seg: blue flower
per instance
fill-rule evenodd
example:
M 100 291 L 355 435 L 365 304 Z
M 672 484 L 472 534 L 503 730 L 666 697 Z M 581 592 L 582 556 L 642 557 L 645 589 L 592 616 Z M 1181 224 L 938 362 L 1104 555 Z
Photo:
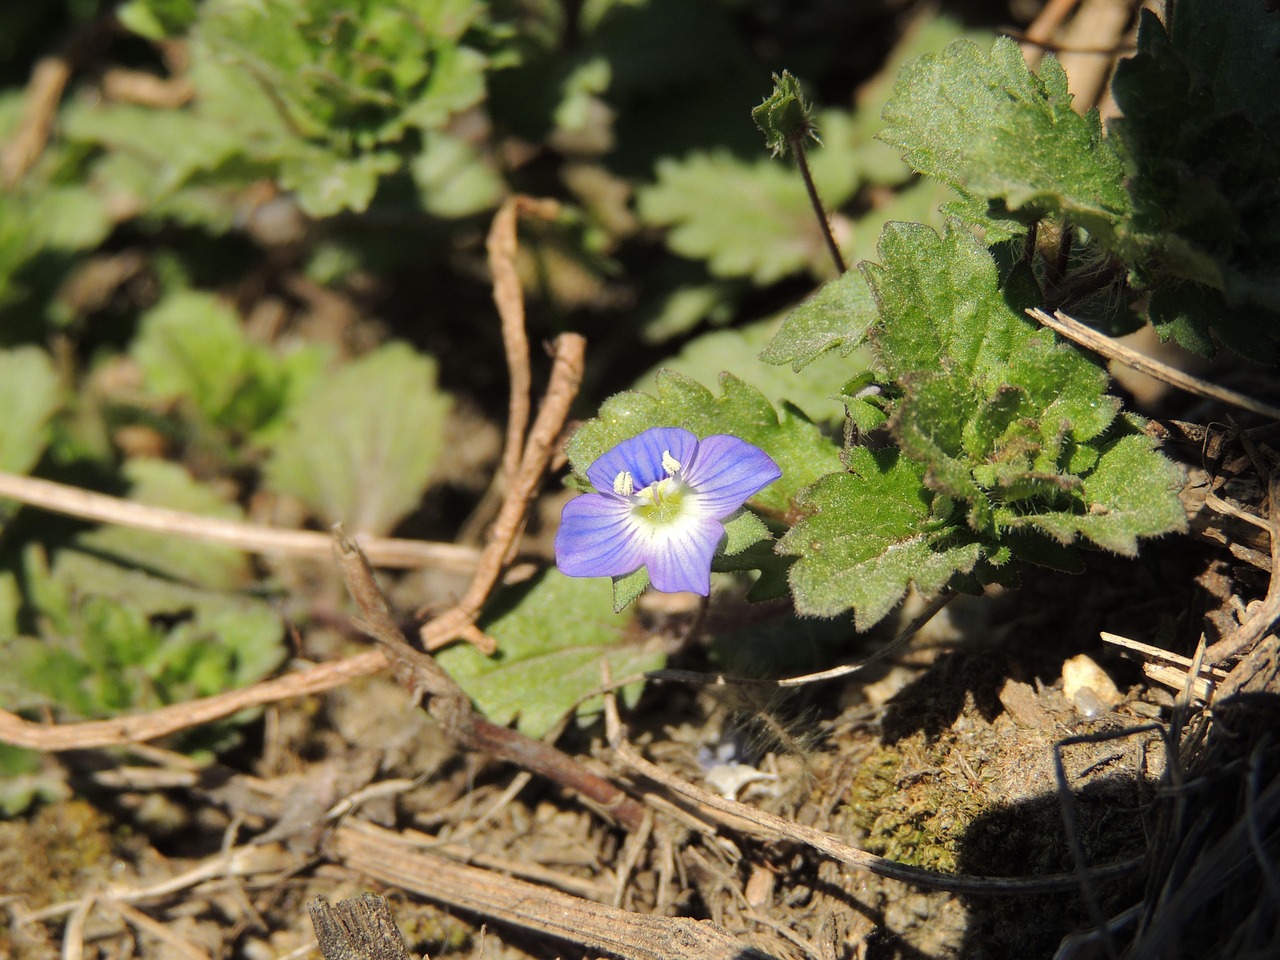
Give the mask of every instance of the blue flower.
M 711 560 L 725 533 L 723 521 L 741 507 L 749 498 L 782 475 L 770 456 L 750 443 L 729 435 L 712 435 L 699 441 L 694 434 L 682 428 L 652 428 L 620 444 L 594 461 L 585 471 L 598 492 L 577 497 L 565 505 L 555 541 L 557 564 L 563 574 L 576 577 L 622 577 L 647 566 L 650 582 L 658 591 L 709 594 Z

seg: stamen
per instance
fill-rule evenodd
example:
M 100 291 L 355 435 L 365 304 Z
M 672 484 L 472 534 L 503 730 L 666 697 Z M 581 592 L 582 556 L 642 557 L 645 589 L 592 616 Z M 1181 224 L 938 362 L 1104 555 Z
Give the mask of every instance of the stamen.
M 681 470 L 681 463 L 671 456 L 670 450 L 664 450 L 662 456 L 662 466 L 664 470 L 669 476 L 673 476 Z
M 627 497 L 631 496 L 634 491 L 634 484 L 633 475 L 627 471 L 620 471 L 614 479 L 613 486 L 614 493 L 620 496 Z

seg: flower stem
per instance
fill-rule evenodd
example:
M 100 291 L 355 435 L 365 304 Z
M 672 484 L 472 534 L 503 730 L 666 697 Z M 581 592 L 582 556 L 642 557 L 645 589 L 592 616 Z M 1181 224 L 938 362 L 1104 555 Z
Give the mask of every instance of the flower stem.
M 848 270 L 847 265 L 833 235 L 830 224 L 816 189 L 809 166 L 802 138 L 798 137 L 793 139 L 790 145 L 797 163 L 813 209 L 821 228 L 824 239 L 838 272 L 842 274 Z

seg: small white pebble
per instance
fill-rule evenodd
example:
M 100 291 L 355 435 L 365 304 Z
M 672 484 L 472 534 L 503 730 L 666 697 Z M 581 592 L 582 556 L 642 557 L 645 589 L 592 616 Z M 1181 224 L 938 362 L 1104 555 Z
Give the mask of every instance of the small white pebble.
M 1064 662 L 1062 667 L 1063 693 L 1083 716 L 1093 718 L 1121 703 L 1122 697 L 1113 680 L 1091 657 L 1081 654 Z

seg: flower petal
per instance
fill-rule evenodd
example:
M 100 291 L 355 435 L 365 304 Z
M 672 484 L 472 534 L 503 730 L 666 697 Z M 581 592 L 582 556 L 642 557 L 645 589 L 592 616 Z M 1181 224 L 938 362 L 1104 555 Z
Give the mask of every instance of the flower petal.
M 630 504 L 626 501 L 609 495 L 583 494 L 568 502 L 563 509 L 561 523 L 555 538 L 556 564 L 563 574 L 575 577 L 622 576 L 633 572 L 645 563 L 642 549 L 644 538 L 631 514 Z
M 599 492 L 612 491 L 615 478 L 624 470 L 632 475 L 635 489 L 639 490 L 668 475 L 663 467 L 663 453 L 667 452 L 682 465 L 695 457 L 698 441 L 694 434 L 685 429 L 672 427 L 649 428 L 636 436 L 622 442 L 593 462 L 586 471 L 588 477 Z
M 644 551 L 646 564 L 651 582 L 655 589 L 662 592 L 676 592 L 687 591 L 706 596 L 710 593 L 710 571 L 712 558 L 724 534 L 723 524 L 714 519 L 687 517 L 678 522 L 655 529 Z
M 773 460 L 756 446 L 731 435 L 715 435 L 704 438 L 699 444 L 696 455 L 682 473 L 683 479 L 697 491 L 699 509 L 704 515 L 720 519 L 727 517 L 758 492 L 781 476 L 781 471 Z

